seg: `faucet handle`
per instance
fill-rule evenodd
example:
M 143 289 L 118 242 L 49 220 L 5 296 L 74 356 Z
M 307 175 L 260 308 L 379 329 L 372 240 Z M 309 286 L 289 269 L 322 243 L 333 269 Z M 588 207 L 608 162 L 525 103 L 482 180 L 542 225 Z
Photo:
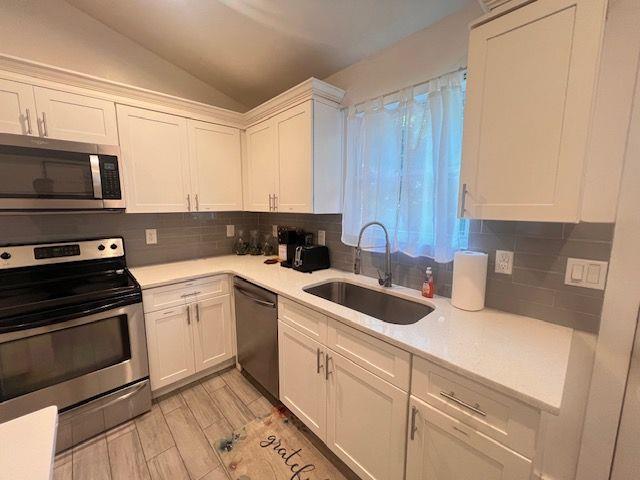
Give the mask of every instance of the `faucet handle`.
M 384 286 L 386 282 L 386 275 L 383 276 L 383 275 L 379 269 L 377 269 L 378 278 L 378 282 L 380 286 Z
M 361 251 L 359 247 L 357 247 L 355 251 L 354 262 L 353 272 L 356 274 L 360 274 L 361 272 Z

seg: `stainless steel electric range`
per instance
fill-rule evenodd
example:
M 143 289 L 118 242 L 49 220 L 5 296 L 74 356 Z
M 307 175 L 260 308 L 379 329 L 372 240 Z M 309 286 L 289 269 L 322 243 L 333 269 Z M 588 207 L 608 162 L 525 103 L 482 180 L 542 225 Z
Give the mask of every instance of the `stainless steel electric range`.
M 31 245 L 0 246 L 0 423 L 49 405 L 56 405 L 60 411 L 57 450 L 63 450 L 150 409 L 151 403 L 145 330 L 140 286 L 126 268 L 123 238 L 105 238 L 97 240 Z

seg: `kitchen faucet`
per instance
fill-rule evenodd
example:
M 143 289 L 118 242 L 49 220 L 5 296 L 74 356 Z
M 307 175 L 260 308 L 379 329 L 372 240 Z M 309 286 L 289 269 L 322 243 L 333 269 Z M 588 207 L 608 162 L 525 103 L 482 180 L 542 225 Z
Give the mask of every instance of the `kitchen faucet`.
M 381 286 L 388 287 L 392 287 L 392 276 L 391 269 L 390 250 L 391 250 L 388 232 L 385 226 L 381 223 L 377 221 L 374 221 L 366 223 L 360 230 L 357 245 L 355 252 L 354 267 L 354 274 L 361 274 L 361 248 L 360 246 L 362 237 L 365 230 L 372 225 L 378 225 L 383 229 L 385 236 L 386 243 L 385 248 L 385 255 L 386 259 L 384 276 L 381 275 L 378 269 L 378 281 Z

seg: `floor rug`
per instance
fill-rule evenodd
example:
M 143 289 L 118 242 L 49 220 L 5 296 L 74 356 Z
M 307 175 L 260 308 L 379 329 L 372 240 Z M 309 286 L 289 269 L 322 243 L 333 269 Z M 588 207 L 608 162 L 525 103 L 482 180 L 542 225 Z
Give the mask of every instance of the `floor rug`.
M 222 438 L 217 442 L 216 447 L 226 469 L 233 480 L 345 480 L 344 476 L 319 452 L 300 430 L 305 428 L 285 407 L 274 408 L 269 415 L 253 421 L 235 432 L 229 438 Z

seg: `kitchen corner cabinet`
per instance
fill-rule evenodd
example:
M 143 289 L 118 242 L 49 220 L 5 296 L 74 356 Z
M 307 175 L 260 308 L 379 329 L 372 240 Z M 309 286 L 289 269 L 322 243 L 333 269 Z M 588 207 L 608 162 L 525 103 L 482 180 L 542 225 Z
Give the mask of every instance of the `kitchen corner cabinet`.
M 0 79 L 0 132 L 36 136 L 47 138 L 107 145 L 118 145 L 118 135 L 115 106 L 113 102 L 57 90 L 34 86 L 24 83 Z
M 461 181 L 461 212 L 466 218 L 534 221 L 579 222 L 586 152 L 606 11 L 606 0 L 538 0 L 473 27 L 470 33 Z
M 462 479 L 495 480 L 530 480 L 532 471 L 532 462 L 527 459 L 451 417 L 416 398 L 410 396 L 407 450 L 406 480 L 458 480 Z
M 270 211 L 304 213 L 337 213 L 341 212 L 343 166 L 342 137 L 342 115 L 338 107 L 313 99 L 287 109 L 268 119 L 249 127 L 246 131 L 245 211 Z
M 127 213 L 153 213 L 242 210 L 241 159 L 240 133 L 238 129 L 189 120 L 182 117 L 118 104 L 117 112 L 120 129 L 120 141 L 125 173 L 125 192 L 127 200 Z

